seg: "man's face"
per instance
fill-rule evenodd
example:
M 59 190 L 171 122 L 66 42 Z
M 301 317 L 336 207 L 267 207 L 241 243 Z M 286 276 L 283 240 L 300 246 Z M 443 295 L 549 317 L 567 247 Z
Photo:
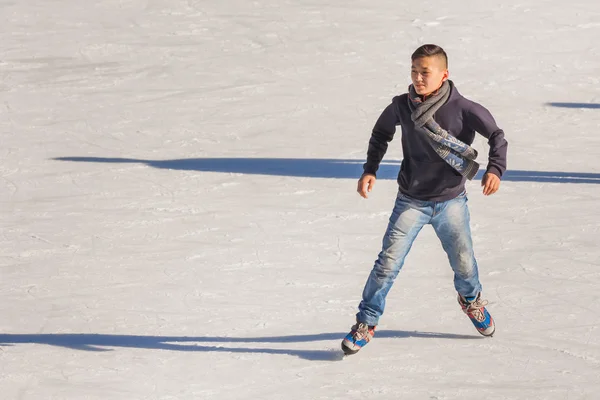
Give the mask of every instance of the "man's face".
M 418 58 L 412 61 L 411 76 L 412 82 L 417 94 L 422 95 L 429 95 L 439 89 L 444 81 L 448 79 L 449 74 L 443 58 L 436 56 Z

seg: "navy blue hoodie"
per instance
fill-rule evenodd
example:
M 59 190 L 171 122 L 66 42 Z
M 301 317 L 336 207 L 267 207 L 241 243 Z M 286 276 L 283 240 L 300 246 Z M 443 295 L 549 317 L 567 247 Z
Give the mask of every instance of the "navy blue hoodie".
M 424 134 L 415 131 L 408 103 L 408 93 L 393 98 L 392 102 L 383 112 L 375 124 L 369 143 L 366 162 L 363 167 L 365 173 L 376 175 L 380 163 L 387 150 L 388 144 L 393 138 L 396 131 L 396 126 L 401 126 L 403 158 L 398 177 L 399 190 L 406 195 L 420 200 L 433 201 L 445 201 L 457 197 L 465 188 L 465 178 L 441 158 L 432 147 Z M 462 96 L 451 81 L 449 81 L 451 93 L 447 101 L 434 115 L 434 120 L 450 134 L 468 145 L 473 143 L 476 131 L 488 139 L 489 151 L 487 171 L 501 177 L 506 168 L 507 142 L 504 138 L 504 132 L 497 125 L 489 111 L 482 106 Z

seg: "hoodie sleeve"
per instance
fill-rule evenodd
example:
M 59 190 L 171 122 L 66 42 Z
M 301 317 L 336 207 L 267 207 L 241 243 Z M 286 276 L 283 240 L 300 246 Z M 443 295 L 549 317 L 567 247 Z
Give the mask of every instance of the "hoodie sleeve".
M 396 126 L 398 123 L 398 117 L 395 111 L 394 102 L 388 106 L 387 106 L 378 119 L 374 127 L 369 141 L 367 155 L 367 161 L 363 166 L 364 173 L 376 175 L 380 163 L 387 150 L 389 142 L 393 140 L 394 135 L 396 131 Z
M 508 144 L 504 137 L 504 131 L 499 128 L 490 112 L 484 107 L 476 103 L 472 102 L 467 114 L 467 121 L 469 126 L 477 132 L 488 139 L 489 149 L 488 163 L 486 171 L 501 177 L 505 171 L 507 166 L 507 152 Z

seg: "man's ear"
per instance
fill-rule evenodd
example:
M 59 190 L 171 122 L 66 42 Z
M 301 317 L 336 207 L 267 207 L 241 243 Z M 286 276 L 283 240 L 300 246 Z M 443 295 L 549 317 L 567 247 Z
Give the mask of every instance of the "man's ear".
M 446 82 L 444 81 L 448 80 L 449 76 L 449 71 L 446 69 L 443 75 L 443 76 L 442 82 Z

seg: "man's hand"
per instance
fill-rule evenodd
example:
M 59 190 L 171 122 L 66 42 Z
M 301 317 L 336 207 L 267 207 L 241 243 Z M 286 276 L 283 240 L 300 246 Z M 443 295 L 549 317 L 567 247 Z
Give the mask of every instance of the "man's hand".
M 481 184 L 483 188 L 483 195 L 487 196 L 491 195 L 498 191 L 500 184 L 500 178 L 496 175 L 492 173 L 485 173 L 483 178 Z
M 359 180 L 358 182 L 357 191 L 363 198 L 368 198 L 368 197 L 367 193 L 371 191 L 376 181 L 376 177 L 374 175 L 370 174 L 363 174 Z

